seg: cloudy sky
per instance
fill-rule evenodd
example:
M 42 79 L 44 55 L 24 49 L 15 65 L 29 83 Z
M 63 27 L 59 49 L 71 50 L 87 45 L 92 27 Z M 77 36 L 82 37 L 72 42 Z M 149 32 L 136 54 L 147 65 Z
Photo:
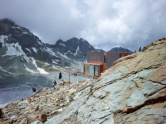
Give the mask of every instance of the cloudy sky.
M 121 46 L 133 50 L 137 50 L 141 46 L 145 46 L 154 41 L 160 38 L 166 37 L 166 0 L 0 0 L 0 19 L 5 18 L 10 18 L 18 24 L 27 28 L 36 35 L 44 42 L 54 44 L 58 39 L 67 40 L 73 37 L 83 38 L 87 40 L 92 45 L 97 48 L 108 50 L 115 46 Z

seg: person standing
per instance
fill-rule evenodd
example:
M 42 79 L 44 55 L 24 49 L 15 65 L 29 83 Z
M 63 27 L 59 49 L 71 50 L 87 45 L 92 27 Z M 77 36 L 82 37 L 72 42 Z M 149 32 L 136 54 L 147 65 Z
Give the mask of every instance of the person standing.
M 65 83 L 63 79 L 62 82 L 63 88 Z
M 55 89 L 57 84 L 56 80 L 54 80 L 53 85 L 54 89 Z
M 73 76 L 75 79 L 75 73 L 74 71 Z
M 36 88 L 33 87 L 32 89 L 33 93 L 33 97 L 34 97 L 36 92 Z
M 63 78 L 62 77 L 61 71 L 59 74 L 59 79 Z
M 141 52 L 141 46 L 139 49 L 139 52 Z

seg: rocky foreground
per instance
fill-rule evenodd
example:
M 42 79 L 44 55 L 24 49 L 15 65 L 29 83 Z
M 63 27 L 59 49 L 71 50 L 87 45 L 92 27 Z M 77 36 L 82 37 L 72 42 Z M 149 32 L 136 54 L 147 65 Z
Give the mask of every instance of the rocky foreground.
M 128 124 L 162 124 L 166 123 L 166 38 L 154 42 L 149 45 L 145 48 L 143 52 L 136 53 L 129 56 L 124 57 L 114 62 L 114 66 L 107 70 L 99 79 L 95 80 L 80 81 L 79 83 L 74 83 L 70 86 L 60 87 L 55 90 L 51 88 L 44 88 L 38 93 L 31 97 L 9 104 L 4 108 L 0 109 L 0 123 L 3 124 L 7 123 L 30 124 L 43 124 L 41 123 L 50 124 L 95 124 L 119 124 L 123 123 Z

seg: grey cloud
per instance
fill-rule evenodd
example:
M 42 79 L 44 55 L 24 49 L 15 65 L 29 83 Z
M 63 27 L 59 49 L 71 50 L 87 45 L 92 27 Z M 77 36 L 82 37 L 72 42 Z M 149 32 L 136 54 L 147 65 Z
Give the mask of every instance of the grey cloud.
M 41 41 L 53 44 L 59 39 L 67 40 L 73 37 L 81 37 L 89 41 L 93 45 L 98 48 L 103 48 L 104 50 L 108 50 L 115 46 L 120 46 L 133 49 L 133 51 L 141 46 L 143 47 L 156 40 L 163 37 L 166 37 L 166 1 L 164 0 L 157 1 L 153 0 L 127 0 L 116 0 L 118 1 L 110 0 L 71 0 L 20 0 L 0 0 L 0 19 L 5 18 L 9 18 L 16 22 L 16 23 L 29 29 L 41 38 Z

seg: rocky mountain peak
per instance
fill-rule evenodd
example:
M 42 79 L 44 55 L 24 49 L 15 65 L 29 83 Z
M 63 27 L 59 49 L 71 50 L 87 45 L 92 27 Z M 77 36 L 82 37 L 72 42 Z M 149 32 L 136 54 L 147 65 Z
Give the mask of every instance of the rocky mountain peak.
M 56 42 L 55 47 L 59 51 L 65 55 L 66 55 L 73 59 L 83 60 L 86 59 L 87 53 L 87 51 L 95 51 L 94 47 L 88 43 L 89 42 L 85 40 L 82 38 L 78 38 L 74 37 L 66 41 L 61 40 L 61 39 Z
M 2 35 L 6 35 L 12 32 L 12 27 L 16 24 L 14 22 L 9 19 L 5 18 L 7 19 L 4 19 L 0 20 L 0 34 Z
M 55 69 L 50 69 L 50 67 L 57 66 L 70 66 L 75 60 L 79 61 L 83 61 L 85 60 L 87 55 L 87 51 L 94 51 L 95 49 L 86 41 L 81 38 L 80 39 L 75 37 L 70 39 L 71 40 L 64 41 L 60 39 L 57 41 L 55 45 L 48 44 L 42 43 L 42 41 L 36 36 L 27 29 L 16 24 L 12 21 L 8 19 L 2 19 L 0 22 L 0 65 L 3 65 L 3 67 L 0 67 L 0 71 L 1 75 L 0 77 L 5 77 L 9 75 L 11 76 L 11 75 L 15 73 L 19 75 L 20 74 L 25 73 L 23 74 L 32 73 L 48 73 L 43 70 L 41 71 L 40 67 L 43 68 L 45 64 L 49 68 L 48 71 L 53 70 Z
M 82 38 L 78 38 L 74 37 L 70 39 L 65 42 L 69 42 L 73 44 L 79 44 L 80 45 L 85 44 L 90 45 L 89 42 Z
M 79 39 L 80 38 L 72 37 L 74 38 L 70 38 L 69 41 L 78 41 Z
M 3 22 L 3 24 L 12 25 L 16 25 L 15 22 L 7 18 L 5 18 L 3 19 L 0 20 L 1 25 Z
M 59 39 L 56 43 L 55 45 L 61 43 L 63 43 L 63 40 L 61 39 Z
M 113 48 L 107 52 L 117 52 L 115 51 L 120 52 L 127 52 L 132 53 L 132 51 L 126 48 L 120 47 L 115 47 Z

